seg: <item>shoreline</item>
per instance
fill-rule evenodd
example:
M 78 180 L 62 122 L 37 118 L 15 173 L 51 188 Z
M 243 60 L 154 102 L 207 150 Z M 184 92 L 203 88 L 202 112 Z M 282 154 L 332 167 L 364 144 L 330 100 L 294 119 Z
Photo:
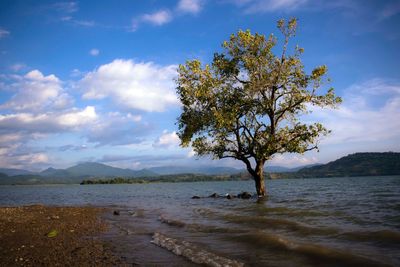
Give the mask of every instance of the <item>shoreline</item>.
M 131 266 L 135 264 L 128 264 L 112 252 L 112 245 L 101 237 L 109 230 L 109 226 L 104 219 L 103 215 L 111 210 L 106 208 L 91 206 L 58 206 L 30 205 L 29 206 L 7 207 L 0 207 L 0 262 L 2 266 L 107 266 Z

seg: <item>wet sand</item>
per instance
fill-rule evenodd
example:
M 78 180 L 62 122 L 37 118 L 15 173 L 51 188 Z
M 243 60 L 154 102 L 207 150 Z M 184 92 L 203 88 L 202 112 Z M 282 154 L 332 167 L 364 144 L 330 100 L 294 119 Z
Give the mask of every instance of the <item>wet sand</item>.
M 100 215 L 107 211 L 106 209 L 94 207 L 48 207 L 40 205 L 16 207 L 0 207 L 0 266 L 132 266 L 133 264 L 128 264 L 111 252 L 112 249 L 110 244 L 100 237 L 106 232 L 108 227 L 106 223 L 102 220 Z M 57 232 L 55 236 L 48 234 L 53 231 Z

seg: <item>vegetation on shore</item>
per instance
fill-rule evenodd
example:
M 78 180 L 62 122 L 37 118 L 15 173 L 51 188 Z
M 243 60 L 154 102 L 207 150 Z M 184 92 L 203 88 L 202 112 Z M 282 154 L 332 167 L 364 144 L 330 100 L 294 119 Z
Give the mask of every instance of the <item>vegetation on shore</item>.
M 190 174 L 178 174 L 176 175 L 164 175 L 153 177 L 128 178 L 120 177 L 108 179 L 92 179 L 84 180 L 80 183 L 81 185 L 96 184 L 141 184 L 146 183 L 169 182 L 190 182 L 213 181 L 222 181 L 243 180 L 247 180 L 252 178 L 244 176 L 238 174 L 234 175 L 212 175 Z

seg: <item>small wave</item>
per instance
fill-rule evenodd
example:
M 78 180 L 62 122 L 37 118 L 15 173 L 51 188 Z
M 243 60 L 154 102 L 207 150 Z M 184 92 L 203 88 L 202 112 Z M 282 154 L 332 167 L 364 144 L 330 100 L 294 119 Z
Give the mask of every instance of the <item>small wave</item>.
M 261 207 L 256 207 L 256 208 L 251 211 L 253 211 L 257 214 L 263 215 L 268 214 L 281 214 L 292 217 L 313 217 L 328 216 L 331 214 L 330 213 L 322 211 L 313 210 L 307 209 L 295 209 L 284 207 L 272 207 L 265 206 Z M 243 210 L 248 211 L 248 210 L 247 206 L 246 208 L 240 208 Z M 236 209 L 239 210 L 241 209 Z
M 162 214 L 159 218 L 160 221 L 168 225 L 180 228 L 184 228 L 189 231 L 193 232 L 212 233 L 242 233 L 246 232 L 246 230 L 233 228 L 212 226 L 200 224 L 193 224 L 182 222 L 183 221 L 174 220 L 167 218 L 164 216 Z
M 193 209 L 194 210 L 192 211 L 196 214 L 200 215 L 204 217 L 212 217 L 219 213 L 218 212 L 212 209 L 206 208 L 197 208 Z
M 278 249 L 291 251 L 311 257 L 313 259 L 321 259 L 326 264 L 329 260 L 333 263 L 339 264 L 339 266 L 364 266 L 368 267 L 377 266 L 391 266 L 372 259 L 357 255 L 347 251 L 343 251 L 320 245 L 296 242 L 274 234 L 268 234 L 264 232 L 256 232 L 256 233 L 240 235 L 232 238 L 238 241 L 247 243 L 254 246 L 267 246 Z
M 274 229 L 285 229 L 290 230 L 302 235 L 334 235 L 339 233 L 339 230 L 335 228 L 326 228 L 328 227 L 323 228 L 317 227 L 319 228 L 307 226 L 293 221 L 282 219 L 270 218 L 258 216 L 247 216 L 231 215 L 227 215 L 223 217 L 226 221 L 234 223 L 251 225 L 262 226 L 262 227 L 267 226 Z
M 339 235 L 339 237 L 344 237 L 344 238 L 356 241 L 378 242 L 392 243 L 396 245 L 400 245 L 400 232 L 388 230 L 380 230 L 378 231 L 362 231 L 346 232 L 342 234 Z
M 160 215 L 159 218 L 159 220 L 163 223 L 173 226 L 178 227 L 185 227 L 186 225 L 186 223 L 182 222 L 183 221 L 169 219 L 164 216 L 165 215 Z
M 225 257 L 219 256 L 211 252 L 202 249 L 193 244 L 186 241 L 180 241 L 176 239 L 172 238 L 156 232 L 153 236 L 153 240 L 151 242 L 156 245 L 166 249 L 179 256 L 182 256 L 197 264 L 203 264 L 207 266 L 218 267 L 228 266 L 237 267 L 241 267 L 245 265 L 238 261 L 230 259 Z

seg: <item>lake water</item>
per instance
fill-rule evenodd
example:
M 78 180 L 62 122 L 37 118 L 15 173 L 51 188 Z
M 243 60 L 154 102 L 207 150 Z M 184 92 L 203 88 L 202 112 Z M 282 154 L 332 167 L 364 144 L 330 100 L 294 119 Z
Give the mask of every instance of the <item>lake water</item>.
M 115 250 L 129 261 L 144 265 L 174 266 L 191 265 L 192 263 L 150 243 L 152 235 L 156 232 L 180 241 L 189 241 L 194 249 L 202 250 L 244 263 L 248 266 L 400 266 L 400 176 L 370 177 L 307 179 L 268 180 L 266 184 L 269 198 L 261 203 L 255 198 L 247 200 L 241 199 L 208 198 L 207 196 L 215 192 L 222 195 L 226 193 L 237 194 L 243 191 L 255 192 L 253 181 L 142 184 L 122 185 L 88 185 L 0 186 L 0 206 L 28 205 L 40 203 L 48 205 L 90 205 L 111 207 L 120 211 L 120 216 L 106 215 L 105 217 L 113 227 L 105 237 L 112 241 Z M 200 199 L 191 199 L 192 195 L 205 196 Z

